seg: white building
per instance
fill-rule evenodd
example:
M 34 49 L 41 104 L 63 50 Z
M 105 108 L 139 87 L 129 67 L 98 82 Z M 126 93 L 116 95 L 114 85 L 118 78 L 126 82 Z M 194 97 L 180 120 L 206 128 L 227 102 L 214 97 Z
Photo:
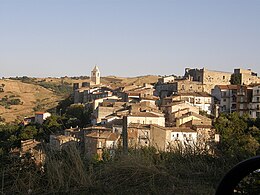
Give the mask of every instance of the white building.
M 177 127 L 179 128 L 173 127 L 170 133 L 169 147 L 184 147 L 188 146 L 188 145 L 193 147 L 196 146 L 197 140 L 197 132 L 195 130 L 185 127 L 181 127 L 183 128 Z
M 127 117 L 127 124 L 129 125 L 131 123 L 148 124 L 154 124 L 159 125 L 165 127 L 165 118 L 163 114 L 151 112 L 136 112 L 134 113 L 130 113 Z
M 172 96 L 173 100 L 183 100 L 190 103 L 192 105 L 198 108 L 200 109 L 198 110 L 204 111 L 208 114 L 211 114 L 212 110 L 212 108 L 214 101 L 213 97 L 209 94 L 205 92 L 189 92 L 185 93 L 179 93 L 175 95 Z
M 213 96 L 217 99 L 219 103 L 220 113 L 231 113 L 236 111 L 237 109 L 237 85 L 216 85 L 212 91 L 212 96 Z

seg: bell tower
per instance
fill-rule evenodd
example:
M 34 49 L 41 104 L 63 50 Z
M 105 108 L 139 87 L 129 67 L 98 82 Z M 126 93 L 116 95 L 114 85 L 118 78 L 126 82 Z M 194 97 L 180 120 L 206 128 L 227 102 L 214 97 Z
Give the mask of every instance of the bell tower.
M 100 72 L 98 67 L 96 65 L 93 70 L 91 72 L 91 83 L 92 81 L 95 85 L 99 85 L 100 83 Z

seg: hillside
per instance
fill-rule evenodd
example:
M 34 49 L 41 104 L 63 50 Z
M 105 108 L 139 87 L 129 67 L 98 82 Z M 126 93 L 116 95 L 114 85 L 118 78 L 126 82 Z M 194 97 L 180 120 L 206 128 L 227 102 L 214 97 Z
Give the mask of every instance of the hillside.
M 55 107 L 57 103 L 60 98 L 59 96 L 55 95 L 55 93 L 49 90 L 38 85 L 24 83 L 18 80 L 13 80 L 5 79 L 0 81 L 0 85 L 4 86 L 3 89 L 5 91 L 0 93 L 1 104 L 0 107 L 0 116 L 5 119 L 6 122 L 10 122 L 16 119 L 21 119 L 26 116 L 32 116 L 35 111 L 46 110 Z M 20 100 L 18 105 L 9 105 L 12 99 Z
M 54 108 L 60 100 L 64 99 L 68 94 L 72 92 L 71 89 L 72 83 L 81 82 L 88 82 L 91 80 L 86 75 L 81 77 L 73 77 L 51 78 L 52 77 L 44 78 L 40 78 L 18 77 L 10 79 L 0 79 L 0 88 L 3 88 L 4 92 L 0 92 L 0 115 L 7 122 L 15 121 L 17 119 L 21 120 L 25 117 L 34 115 L 34 111 L 45 111 L 49 109 Z M 146 75 L 148 76 L 130 77 L 125 78 L 123 77 L 109 76 L 101 78 L 101 83 L 114 88 L 131 85 L 143 85 L 143 83 L 155 83 L 159 77 L 151 75 Z

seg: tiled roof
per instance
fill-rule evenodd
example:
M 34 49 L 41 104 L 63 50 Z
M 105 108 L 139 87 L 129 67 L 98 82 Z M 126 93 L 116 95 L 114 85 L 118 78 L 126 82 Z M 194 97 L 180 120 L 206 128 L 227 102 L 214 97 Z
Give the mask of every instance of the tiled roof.
M 237 89 L 237 85 L 215 85 L 221 89 L 226 90 L 224 89 L 228 90 Z
M 132 116 L 143 117 L 160 117 L 162 116 L 158 114 L 158 115 L 154 113 L 148 112 L 134 112 L 136 113 L 132 113 L 128 116 L 130 117 Z

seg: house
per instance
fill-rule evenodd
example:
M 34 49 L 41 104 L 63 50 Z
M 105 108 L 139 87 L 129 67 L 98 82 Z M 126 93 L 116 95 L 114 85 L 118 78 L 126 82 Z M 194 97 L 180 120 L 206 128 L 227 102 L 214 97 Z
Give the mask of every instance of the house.
M 216 85 L 212 91 L 212 97 L 213 95 L 216 99 L 220 109 L 220 113 L 231 113 L 236 111 L 237 109 L 237 92 L 238 86 L 236 85 Z
M 73 137 L 75 141 L 79 142 L 80 143 L 84 142 L 84 133 L 82 129 L 78 128 L 79 127 L 74 128 L 70 127 L 72 128 L 66 129 L 64 131 L 64 135 L 66 136 Z
M 52 115 L 48 112 L 36 112 L 35 115 L 35 123 L 43 124 L 43 123 L 47 118 L 51 116 Z
M 78 144 L 80 140 L 74 137 L 62 135 L 50 135 L 50 145 L 51 149 L 56 150 L 60 150 L 65 147 L 69 145 L 76 144 Z
M 94 99 L 92 105 L 91 109 L 92 108 L 94 111 L 99 105 L 100 104 L 104 102 L 114 103 L 120 100 L 118 96 L 112 95 L 114 96 L 103 97 L 105 98 Z
M 199 114 L 192 112 L 188 112 L 186 113 L 181 116 L 176 118 L 176 127 L 178 127 L 190 121 L 199 121 L 199 123 L 204 124 L 211 125 L 212 122 L 211 119 L 208 118 Z
M 159 98 L 164 98 L 170 96 L 170 95 L 182 92 L 202 92 L 204 91 L 204 87 L 202 83 L 202 82 L 192 80 L 192 77 L 181 77 L 173 79 L 167 79 L 168 77 L 159 78 L 158 81 L 155 86 L 155 95 L 161 97 Z
M 120 135 L 116 133 L 114 133 L 107 131 L 103 131 L 105 132 L 93 132 L 85 135 L 85 153 L 88 158 L 95 157 L 96 155 L 97 159 L 101 160 L 103 155 L 106 150 L 111 157 L 114 153 L 116 148 L 117 148 Z
M 260 84 L 258 84 L 252 87 L 252 102 L 250 104 L 250 116 L 253 118 L 260 118 Z
M 151 146 L 151 130 L 150 132 L 151 126 L 147 124 L 134 123 L 130 123 L 127 128 L 128 134 L 128 146 L 133 148 L 147 146 Z
M 43 148 L 41 142 L 37 141 L 33 139 L 28 139 L 30 140 L 22 140 L 21 143 L 21 147 L 19 152 L 19 156 L 23 158 L 25 155 L 29 153 L 31 155 L 31 159 L 37 164 L 35 165 L 42 166 L 44 164 L 46 155 L 43 150 Z
M 199 108 L 192 105 L 188 102 L 181 100 L 183 101 L 175 101 L 171 103 L 167 103 L 166 105 L 161 105 L 160 107 L 161 111 L 165 114 L 166 126 L 175 126 L 176 124 L 176 118 L 180 117 L 184 114 L 191 112 L 199 114 Z
M 182 100 L 188 102 L 193 106 L 198 107 L 200 111 L 204 111 L 208 114 L 211 114 L 213 105 L 214 103 L 214 99 L 211 95 L 206 92 L 184 92 L 182 93 L 174 94 L 170 97 L 172 97 L 172 102 L 175 101 L 180 101 Z
M 35 117 L 24 117 L 23 121 L 20 123 L 25 126 L 31 123 L 34 123 L 35 121 Z
M 153 97 L 154 91 L 153 85 L 147 84 L 142 85 L 144 86 L 133 88 L 132 89 L 122 92 L 125 94 L 123 95 L 122 93 L 123 101 L 128 102 L 132 102 L 132 103 L 136 102 L 140 102 L 140 98 L 143 98 L 143 101 L 145 97 Z
M 176 149 L 186 148 L 188 146 L 194 148 L 196 147 L 197 143 L 197 135 L 198 135 L 196 131 L 188 127 L 172 127 L 167 129 L 168 136 L 167 143 L 167 150 Z
M 92 116 L 92 124 L 95 125 L 101 123 L 104 118 L 121 110 L 125 110 L 124 104 L 126 104 L 123 102 L 102 102 L 104 103 L 100 103 L 98 107 L 93 111 Z
M 188 147 L 195 149 L 200 149 L 202 150 L 207 149 L 214 140 L 215 133 L 211 127 L 210 132 L 203 130 L 202 125 L 196 129 L 192 126 L 192 127 L 185 126 L 179 127 L 163 127 L 159 125 L 153 124 L 149 125 L 141 124 L 137 124 L 131 123 L 128 127 L 128 143 L 129 147 L 137 147 L 152 146 L 162 151 L 167 151 L 178 148 L 179 149 L 184 149 Z M 129 137 L 131 133 L 131 137 Z
M 254 106 L 253 104 L 254 100 L 253 95 L 254 97 L 254 92 L 253 88 L 258 86 L 256 85 L 258 84 L 254 84 L 250 85 L 217 85 L 212 91 L 212 96 L 214 96 L 217 104 L 218 104 L 220 109 L 219 110 L 220 113 L 227 113 L 238 112 L 241 117 L 244 114 L 249 114 L 252 118 L 256 117 L 254 115 Z
M 164 114 L 160 113 L 152 112 L 131 112 L 127 117 L 127 124 L 129 125 L 131 123 L 148 124 L 157 124 L 161 126 L 165 126 L 165 119 Z
M 253 86 L 243 85 L 238 85 L 237 88 L 237 111 L 241 117 L 244 114 L 250 114 L 248 115 L 252 118 L 254 118 L 254 116 L 253 111 L 250 106 L 252 105 L 251 102 L 254 101 L 252 96 L 253 94 Z

